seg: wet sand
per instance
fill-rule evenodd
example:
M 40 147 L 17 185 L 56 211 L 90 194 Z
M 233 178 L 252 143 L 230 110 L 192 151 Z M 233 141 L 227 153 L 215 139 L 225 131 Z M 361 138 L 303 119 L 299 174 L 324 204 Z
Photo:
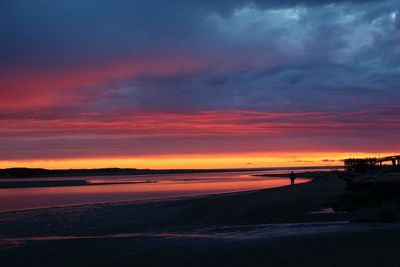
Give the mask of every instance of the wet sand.
M 400 233 L 400 227 L 397 223 L 387 224 L 361 224 L 352 222 L 375 216 L 377 210 L 359 210 L 352 212 L 331 212 L 329 206 L 333 199 L 344 194 L 346 185 L 336 174 L 321 175 L 314 181 L 304 184 L 264 190 L 182 199 L 141 203 L 114 203 L 0 213 L 0 257 L 7 266 L 107 266 L 111 265 L 152 266 L 351 266 L 398 266 L 396 255 Z

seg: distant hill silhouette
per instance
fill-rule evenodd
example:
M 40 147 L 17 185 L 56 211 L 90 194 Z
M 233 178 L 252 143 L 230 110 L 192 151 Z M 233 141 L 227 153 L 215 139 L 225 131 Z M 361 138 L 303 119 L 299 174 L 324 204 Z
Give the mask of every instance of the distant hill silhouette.
M 7 169 L 0 169 L 0 178 L 23 178 L 46 177 L 63 177 L 86 176 L 102 176 L 129 175 L 159 174 L 193 173 L 220 172 L 241 171 L 246 169 L 214 169 L 210 170 L 198 169 L 186 170 L 188 169 L 176 170 L 154 170 L 146 169 L 124 168 L 111 168 L 89 169 L 76 169 L 56 170 L 52 170 L 40 168 L 9 168 Z
M 74 169 L 52 170 L 41 168 L 14 168 L 0 169 L 0 178 L 24 178 L 47 177 L 65 177 L 88 176 L 107 176 L 130 175 L 138 175 L 161 174 L 198 173 L 228 172 L 247 171 L 256 171 L 279 170 L 286 170 L 289 168 L 292 170 L 305 170 L 315 168 L 320 168 L 325 169 L 332 168 L 332 166 L 318 166 L 314 167 L 310 166 L 311 167 L 298 167 L 258 168 L 250 168 L 216 169 L 175 169 L 157 170 L 147 169 L 125 168 L 110 168 L 88 169 Z

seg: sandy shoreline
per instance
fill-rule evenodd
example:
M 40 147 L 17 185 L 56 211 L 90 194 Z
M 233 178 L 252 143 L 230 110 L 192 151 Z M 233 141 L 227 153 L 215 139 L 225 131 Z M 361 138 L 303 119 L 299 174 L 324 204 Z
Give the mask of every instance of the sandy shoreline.
M 346 184 L 333 173 L 318 178 L 311 182 L 292 186 L 246 192 L 142 203 L 116 203 L 78 206 L 10 212 L 0 214 L 0 256 L 8 266 L 22 266 L 34 262 L 41 266 L 69 266 L 73 264 L 91 266 L 124 265 L 128 264 L 138 266 L 205 266 L 242 266 L 246 263 L 256 266 L 308 266 L 313 263 L 319 266 L 353 266 L 357 263 L 362 263 L 366 266 L 375 266 L 386 262 L 388 266 L 395 261 L 395 249 L 400 236 L 400 227 L 397 223 L 387 224 L 373 224 L 343 223 L 366 219 L 376 215 L 377 209 L 358 210 L 351 212 L 317 212 L 329 207 L 334 199 L 344 194 Z M 326 260 L 334 251 L 335 259 Z

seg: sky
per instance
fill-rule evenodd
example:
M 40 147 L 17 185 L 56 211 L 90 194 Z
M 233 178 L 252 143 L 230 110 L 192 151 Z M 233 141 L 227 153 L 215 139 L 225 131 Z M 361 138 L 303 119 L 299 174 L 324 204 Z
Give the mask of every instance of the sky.
M 400 146 L 400 8 L 398 0 L 307 0 L 122 0 L 118 1 L 106 0 L 2 0 L 0 6 L 0 167 L 92 168 L 97 167 L 166 168 L 215 168 L 329 165 L 339 165 L 341 159 L 352 156 L 386 155 L 398 153 Z

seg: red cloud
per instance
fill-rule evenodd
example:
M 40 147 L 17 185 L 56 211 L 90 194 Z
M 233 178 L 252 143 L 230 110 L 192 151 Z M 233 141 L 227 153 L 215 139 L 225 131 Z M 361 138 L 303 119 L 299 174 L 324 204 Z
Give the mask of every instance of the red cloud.
M 143 75 L 166 76 L 178 74 L 189 74 L 198 72 L 203 70 L 213 62 L 213 58 L 207 57 L 198 57 L 178 55 L 165 55 L 157 57 L 146 57 L 129 60 L 123 60 L 116 62 L 110 62 L 94 66 L 92 65 L 84 66 L 74 69 L 41 72 L 33 70 L 0 74 L 0 92 L 1 96 L 0 101 L 0 105 L 4 108 L 18 109 L 26 107 L 33 107 L 62 104 L 67 101 L 71 102 L 79 100 L 85 96 L 79 89 L 90 87 L 97 86 L 120 80 L 131 79 Z

